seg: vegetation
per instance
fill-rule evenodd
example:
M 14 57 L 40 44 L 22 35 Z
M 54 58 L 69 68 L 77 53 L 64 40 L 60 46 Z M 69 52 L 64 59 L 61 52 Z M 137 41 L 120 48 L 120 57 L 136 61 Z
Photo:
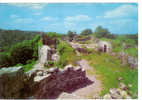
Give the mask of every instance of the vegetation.
M 75 63 L 77 60 L 75 53 L 75 51 L 70 45 L 65 42 L 61 41 L 59 45 L 58 44 L 58 49 L 60 56 L 60 60 L 57 62 L 58 66 L 62 68 L 66 66 L 64 65 L 71 64 L 75 65 Z
M 93 33 L 91 29 L 86 29 L 82 31 L 81 34 L 82 35 L 88 35 L 93 34 Z
M 81 56 L 80 57 L 76 56 L 75 49 L 74 49 L 66 42 L 61 40 L 62 35 L 55 32 L 47 32 L 46 35 L 52 38 L 57 38 L 59 43 L 58 44 L 57 48 L 60 55 L 60 58 L 58 62 L 49 61 L 49 62 L 46 67 L 53 67 L 57 66 L 61 68 L 62 68 L 69 64 L 76 65 L 76 61 L 80 60 L 81 59 L 86 59 L 89 63 L 94 69 L 93 74 L 97 75 L 97 78 L 103 82 L 104 88 L 101 95 L 108 93 L 109 89 L 112 88 L 116 88 L 119 86 L 118 77 L 122 77 L 124 79 L 123 81 L 126 85 L 131 84 L 133 85 L 130 89 L 131 93 L 132 91 L 133 98 L 137 98 L 138 84 L 138 71 L 137 69 L 133 69 L 133 70 L 129 68 L 129 65 L 122 65 L 120 60 L 117 58 L 108 54 L 104 53 L 99 53 L 95 51 L 93 50 L 95 49 L 88 49 L 88 51 L 92 53 L 90 54 L 81 54 Z M 38 57 L 38 47 L 44 45 L 42 44 L 42 40 L 40 37 L 39 32 L 35 32 L 33 35 L 34 32 L 27 32 L 15 30 L 14 31 L 10 30 L 0 30 L 0 68 L 4 67 L 17 66 L 23 66 L 26 72 L 32 69 L 34 64 L 36 64 Z M 95 31 L 93 35 L 92 33 L 93 33 L 91 29 L 87 29 L 82 31 L 80 37 L 82 39 L 86 38 L 89 34 L 89 36 L 94 36 L 101 40 L 108 41 L 112 43 L 112 51 L 115 52 L 119 53 L 120 52 L 124 52 L 131 56 L 138 57 L 138 49 L 137 45 L 138 41 L 138 34 L 134 35 L 126 34 L 128 35 L 115 35 L 115 36 L 110 33 L 109 30 L 104 28 L 100 26 L 98 26 Z M 76 32 L 68 31 L 67 37 L 68 35 L 70 41 L 71 40 L 72 40 L 76 34 Z M 86 41 L 82 41 L 77 43 L 83 43 L 88 44 L 93 42 L 93 40 L 90 40 Z
M 23 65 L 27 64 L 27 61 L 33 59 L 37 60 L 38 56 L 38 41 L 40 40 L 40 36 L 38 35 L 32 40 L 26 40 L 22 42 L 16 44 L 12 46 L 9 50 L 10 51 L 0 53 L 1 57 L 0 58 L 0 67 L 6 67 L 13 66 L 17 64 L 25 64 Z
M 73 32 L 69 30 L 67 33 L 68 36 L 70 41 L 72 41 L 74 36 L 76 35 L 76 32 Z
M 115 36 L 110 33 L 108 29 L 101 27 L 103 26 L 98 26 L 95 31 L 94 33 L 97 38 L 103 38 L 101 37 L 111 38 L 115 38 Z
M 11 48 L 14 44 L 21 42 L 23 42 L 25 40 L 31 40 L 38 34 L 40 33 L 38 32 L 26 31 L 12 30 L 6 30 L 0 29 L 0 51 L 8 51 L 10 47 Z
M 87 60 L 88 60 L 90 65 L 93 66 L 94 70 L 94 71 L 97 75 L 98 76 L 97 78 L 101 80 L 102 80 L 104 87 L 104 89 L 101 95 L 103 95 L 107 93 L 108 93 L 110 88 L 118 88 L 119 84 L 118 77 L 122 77 L 124 79 L 123 81 L 126 85 L 131 84 L 132 84 L 132 88 L 130 88 L 130 90 L 132 93 L 134 98 L 136 98 L 136 94 L 138 89 L 138 70 L 136 69 L 133 70 L 128 67 L 130 66 L 125 66 L 121 65 L 121 63 L 119 59 L 113 56 L 108 55 L 110 54 L 102 53 L 101 55 L 97 53 L 92 53 L 94 54 L 90 54 L 86 56 L 87 55 L 82 55 L 81 57 Z

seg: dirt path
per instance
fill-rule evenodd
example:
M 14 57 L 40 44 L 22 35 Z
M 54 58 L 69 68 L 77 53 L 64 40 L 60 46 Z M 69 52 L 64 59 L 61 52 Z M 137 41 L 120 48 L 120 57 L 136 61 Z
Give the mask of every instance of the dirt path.
M 86 74 L 89 79 L 94 82 L 94 83 L 88 86 L 77 90 L 71 94 L 63 93 L 59 98 L 63 99 L 67 98 L 72 99 L 76 98 L 76 99 L 80 98 L 78 99 L 84 99 L 82 98 L 87 99 L 99 98 L 99 95 L 102 89 L 102 84 L 100 80 L 97 80 L 95 75 L 93 74 L 89 74 L 88 71 L 93 71 L 94 69 L 90 66 L 88 65 L 88 61 L 86 60 L 81 60 L 77 62 L 79 66 L 83 67 L 86 71 L 87 73 Z

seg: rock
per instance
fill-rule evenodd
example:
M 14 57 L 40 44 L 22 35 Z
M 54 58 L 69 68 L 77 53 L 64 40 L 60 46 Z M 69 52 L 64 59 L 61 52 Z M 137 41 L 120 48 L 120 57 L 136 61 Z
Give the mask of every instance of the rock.
M 125 89 L 126 87 L 126 85 L 124 83 L 120 82 L 120 87 L 121 89 Z
M 128 87 L 131 88 L 132 86 L 132 84 L 128 84 Z
M 115 99 L 121 99 L 122 98 L 120 94 L 119 93 L 116 88 L 112 88 L 114 89 L 110 89 L 110 93 L 112 98 Z
M 50 76 L 50 74 L 48 74 L 44 76 L 38 76 L 34 77 L 34 82 L 39 82 L 44 79 Z
M 132 99 L 132 97 L 128 95 L 127 94 L 126 99 Z
M 121 77 L 118 78 L 119 82 L 120 81 L 124 79 Z
M 105 94 L 107 95 L 104 95 L 103 99 L 112 99 L 111 95 L 109 94 Z
M 60 56 L 56 53 L 54 54 L 53 54 L 51 58 L 52 60 L 57 62 L 59 60 Z
M 124 98 L 126 98 L 128 96 L 126 90 L 125 92 L 124 90 L 120 92 L 120 95 Z
M 130 64 L 130 67 L 133 68 L 137 68 L 138 66 L 138 60 L 135 58 L 131 56 L 128 56 L 128 64 Z
M 24 70 L 22 66 L 18 66 L 20 67 L 12 67 L 4 68 L 0 69 L 0 88 L 1 86 L 0 91 L 0 98 L 3 99 L 1 98 L 6 99 L 18 99 L 27 97 L 31 95 L 33 91 L 34 87 L 34 85 L 33 78 L 29 77 L 30 76 L 25 73 L 24 74 Z
M 110 94 L 113 94 L 117 92 L 117 89 L 115 88 L 111 89 L 110 90 Z
M 73 65 L 70 64 L 65 66 L 65 70 L 73 70 L 74 69 Z
M 80 88 L 82 88 L 88 85 L 92 84 L 92 81 L 87 78 L 85 73 L 84 73 L 81 68 L 81 70 L 78 70 L 74 69 L 72 65 L 67 65 L 63 71 L 60 70 L 62 69 L 58 69 L 58 72 L 55 72 L 57 71 L 53 69 L 51 74 L 45 78 L 43 79 L 40 78 L 42 77 L 37 77 L 36 81 L 40 81 L 40 83 L 38 85 L 38 92 L 37 90 L 34 96 L 36 99 L 55 99 L 61 94 L 59 93 L 65 92 L 70 93 Z
M 43 72 L 42 71 L 38 71 L 37 74 L 37 76 L 43 76 Z
M 48 57 L 52 55 L 50 54 L 49 53 L 51 49 L 49 46 L 45 45 L 41 46 L 43 47 L 39 47 L 38 52 L 39 50 L 39 60 L 40 64 L 44 65 L 44 64 L 48 62 L 48 59 L 51 57 Z
M 48 71 L 50 73 L 54 72 L 55 71 L 59 69 L 56 67 L 53 68 L 49 68 Z

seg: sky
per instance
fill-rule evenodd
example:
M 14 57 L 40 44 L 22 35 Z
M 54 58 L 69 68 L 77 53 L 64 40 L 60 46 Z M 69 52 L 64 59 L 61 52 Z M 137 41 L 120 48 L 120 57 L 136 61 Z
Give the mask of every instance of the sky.
M 118 34 L 134 34 L 138 32 L 138 5 L 135 3 L 37 3 L 39 4 L 31 3 L 25 3 L 27 4 L 21 3 L 22 4 L 11 3 L 5 4 L 7 3 L 1 3 L 0 6 L 0 28 L 3 29 L 17 30 L 36 31 L 54 32 L 63 33 L 67 33 L 68 30 L 75 31 L 79 33 L 85 29 L 92 29 L 92 31 L 95 31 L 96 27 L 100 25 L 103 27 L 108 29 L 111 33 Z

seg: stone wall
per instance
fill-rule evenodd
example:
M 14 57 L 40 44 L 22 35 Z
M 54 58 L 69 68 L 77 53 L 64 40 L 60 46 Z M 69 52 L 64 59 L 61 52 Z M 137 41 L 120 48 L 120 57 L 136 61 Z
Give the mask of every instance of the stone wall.
M 4 68 L 0 69 L 0 99 L 21 99 L 26 98 L 31 95 L 31 93 L 33 92 L 32 88 L 33 90 L 34 84 L 32 78 L 28 77 L 24 72 L 24 71 L 23 67 L 10 67 L 8 68 Z
M 37 91 L 34 96 L 35 99 L 54 99 L 58 98 L 59 95 L 63 92 L 71 93 L 71 92 L 75 91 L 75 90 L 86 86 L 93 83 L 93 82 L 86 77 L 86 73 L 85 70 L 79 67 L 75 68 L 73 66 L 69 65 L 70 66 L 65 66 L 67 67 L 63 70 L 56 68 L 53 69 L 53 68 L 47 72 L 51 74 L 50 75 L 44 79 L 40 81 Z

